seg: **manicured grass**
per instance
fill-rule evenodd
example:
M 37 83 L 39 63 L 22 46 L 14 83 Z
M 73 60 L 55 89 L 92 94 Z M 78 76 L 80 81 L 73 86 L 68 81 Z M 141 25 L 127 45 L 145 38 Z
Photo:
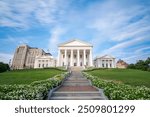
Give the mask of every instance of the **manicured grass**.
M 97 76 L 102 79 L 109 80 L 113 80 L 119 82 L 123 82 L 123 83 L 135 86 L 139 86 L 143 85 L 149 87 L 150 87 L 150 72 L 138 70 L 128 69 L 96 69 L 92 71 L 89 71 L 87 72 L 94 76 Z
M 50 78 L 54 76 L 63 72 L 63 71 L 56 69 L 31 69 L 29 70 L 24 70 L 10 71 L 8 72 L 0 73 L 0 85 L 7 84 L 29 84 L 34 81 L 42 80 Z

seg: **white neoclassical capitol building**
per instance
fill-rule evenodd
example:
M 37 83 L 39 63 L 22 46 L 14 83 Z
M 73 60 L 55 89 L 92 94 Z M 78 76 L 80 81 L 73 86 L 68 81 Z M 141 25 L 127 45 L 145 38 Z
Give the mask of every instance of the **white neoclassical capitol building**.
M 71 40 L 71 41 L 64 43 L 60 44 L 58 47 L 58 55 L 57 66 L 93 66 L 92 51 L 93 46 L 91 44 L 78 40 Z
M 17 69 L 36 68 L 57 67 L 55 66 L 60 67 L 62 66 L 67 67 L 77 66 L 78 68 L 79 66 L 84 68 L 87 67 L 91 67 L 110 68 L 115 68 L 116 66 L 115 58 L 110 55 L 106 55 L 101 57 L 96 57 L 93 61 L 93 56 L 92 52 L 93 46 L 90 44 L 86 42 L 80 40 L 76 40 L 76 39 L 58 45 L 58 56 L 56 60 L 50 53 L 46 53 L 44 50 L 37 48 L 30 47 L 27 45 L 22 45 L 18 47 L 17 48 L 14 55 L 12 65 L 12 69 Z

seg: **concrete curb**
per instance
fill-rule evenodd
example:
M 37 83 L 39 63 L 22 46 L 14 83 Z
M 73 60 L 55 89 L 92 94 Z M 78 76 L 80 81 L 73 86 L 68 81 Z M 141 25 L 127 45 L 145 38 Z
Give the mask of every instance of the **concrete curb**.
M 66 79 L 67 81 L 67 79 L 71 74 L 72 73 L 68 73 L 68 75 L 62 80 L 61 84 L 56 87 L 51 89 L 48 94 L 47 100 L 51 100 L 51 97 L 54 91 L 55 91 L 62 86 L 65 81 Z

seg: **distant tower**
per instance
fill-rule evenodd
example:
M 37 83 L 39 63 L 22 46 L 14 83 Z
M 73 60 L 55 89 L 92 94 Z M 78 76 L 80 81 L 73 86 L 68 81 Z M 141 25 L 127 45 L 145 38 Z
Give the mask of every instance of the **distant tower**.
M 45 53 L 42 49 L 31 47 L 30 47 L 27 45 L 20 45 L 22 46 L 18 46 L 14 54 L 13 60 L 12 63 L 12 69 L 22 69 L 27 68 L 25 69 L 34 68 L 35 58 L 37 56 L 39 56 L 45 54 Z
M 11 68 L 11 58 L 9 61 L 9 68 Z
M 26 45 L 22 45 L 18 47 L 17 48 L 14 55 L 12 63 L 12 68 L 15 69 L 23 69 L 25 64 L 27 52 L 28 50 L 28 46 Z

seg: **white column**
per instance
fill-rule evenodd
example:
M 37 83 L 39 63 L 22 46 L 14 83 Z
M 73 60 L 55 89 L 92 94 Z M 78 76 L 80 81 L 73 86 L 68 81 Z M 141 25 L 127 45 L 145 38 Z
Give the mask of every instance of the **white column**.
M 77 52 L 77 66 L 80 66 L 80 54 L 78 49 Z
M 111 68 L 114 68 L 113 59 L 111 62 Z
M 67 66 L 67 50 L 65 48 L 65 59 L 64 57 L 65 61 L 64 62 L 65 66 Z
M 104 68 L 106 68 L 106 60 L 104 60 Z
M 73 66 L 73 50 L 71 50 L 71 54 L 70 61 L 70 66 Z
M 57 66 L 60 66 L 60 48 L 58 51 L 58 57 L 57 62 Z
M 90 66 L 93 66 L 92 53 L 92 49 L 90 49 L 90 56 L 89 54 L 90 59 L 89 57 L 90 62 Z
M 113 63 L 113 68 L 117 68 L 116 67 L 115 59 L 113 59 L 112 63 L 113 61 L 112 65 Z
M 110 68 L 110 60 L 108 60 L 108 68 Z
M 83 60 L 85 66 L 86 64 L 86 50 L 84 48 L 83 52 L 84 58 L 84 62 Z

